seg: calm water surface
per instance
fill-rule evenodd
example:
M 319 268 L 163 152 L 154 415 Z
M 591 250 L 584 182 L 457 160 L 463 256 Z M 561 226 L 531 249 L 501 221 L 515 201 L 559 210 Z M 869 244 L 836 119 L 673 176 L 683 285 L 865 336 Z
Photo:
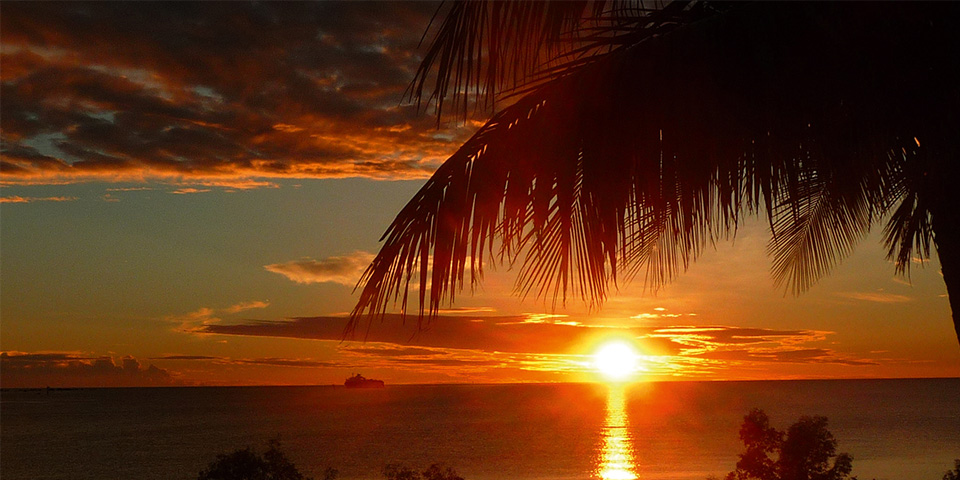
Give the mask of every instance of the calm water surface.
M 446 462 L 468 480 L 512 479 L 516 480 L 625 478 L 702 480 L 710 475 L 721 476 L 733 469 L 742 446 L 738 438 L 739 423 L 750 408 L 763 407 L 776 427 L 784 429 L 802 415 L 826 415 L 841 451 L 853 455 L 854 474 L 861 479 L 939 480 L 960 453 L 960 379 L 929 380 L 786 381 L 774 382 L 698 382 L 635 384 L 620 389 L 588 384 L 520 385 L 390 386 L 375 390 L 348 390 L 342 387 L 285 387 L 98 389 L 43 392 L 4 390 L 0 398 L 0 476 L 5 480 L 82 479 L 191 479 L 217 455 L 250 445 L 261 447 L 267 439 L 279 434 L 289 457 L 309 476 L 320 477 L 328 465 L 339 470 L 343 479 L 377 479 L 384 464 L 398 461 L 422 469 L 432 463 Z

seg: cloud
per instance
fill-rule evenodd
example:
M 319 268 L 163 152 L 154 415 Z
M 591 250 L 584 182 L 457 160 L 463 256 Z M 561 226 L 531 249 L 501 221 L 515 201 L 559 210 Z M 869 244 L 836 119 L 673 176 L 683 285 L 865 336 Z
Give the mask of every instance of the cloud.
M 206 193 L 211 191 L 211 189 L 201 189 L 189 187 L 180 188 L 169 192 L 173 194 L 178 194 L 182 195 L 187 194 L 202 193 Z
M 439 314 L 462 314 L 491 313 L 496 312 L 496 308 L 485 306 L 478 306 L 474 307 L 454 307 L 437 309 Z
M 466 375 L 482 375 L 489 372 L 506 370 L 547 371 L 554 373 L 582 369 L 583 365 L 578 356 L 559 354 L 524 354 L 449 348 L 437 348 L 405 347 L 387 343 L 365 343 L 362 347 L 350 346 L 342 346 L 338 348 L 344 362 L 352 367 L 375 368 L 389 368 L 420 373 L 427 372 L 444 374 L 454 377 Z
M 248 320 L 235 323 L 207 322 L 186 331 L 191 334 L 288 338 L 323 341 L 337 350 L 333 359 L 273 358 L 235 359 L 197 355 L 167 355 L 157 360 L 193 360 L 243 366 L 273 366 L 361 371 L 388 369 L 419 374 L 428 373 L 441 375 L 452 380 L 469 374 L 472 380 L 504 381 L 508 379 L 548 381 L 564 378 L 576 380 L 593 371 L 591 352 L 599 344 L 611 338 L 630 339 L 643 357 L 642 366 L 646 376 L 727 377 L 734 369 L 775 363 L 797 365 L 840 365 L 853 368 L 876 365 L 880 360 L 837 351 L 834 344 L 823 345 L 833 333 L 827 331 L 746 327 L 723 325 L 602 325 L 591 319 L 536 315 L 490 316 L 464 314 L 439 316 L 417 330 L 412 317 L 405 320 L 399 314 L 389 314 L 366 329 L 362 327 L 356 337 L 343 336 L 347 318 L 334 316 L 293 318 L 286 320 Z
M 267 301 L 249 301 L 236 304 L 224 309 L 225 313 L 233 314 L 253 309 L 260 309 L 268 307 L 271 304 Z
M 358 336 L 364 341 L 389 343 L 393 345 L 523 353 L 550 353 L 568 351 L 576 347 L 592 329 L 580 328 L 570 325 L 543 323 L 526 323 L 523 316 L 508 316 L 486 317 L 463 315 L 438 317 L 421 331 L 412 330 L 410 324 L 404 325 L 400 315 L 386 315 L 383 322 L 366 331 L 361 329 Z M 207 324 L 197 329 L 195 333 L 252 336 L 261 336 L 340 341 L 344 339 L 345 317 L 300 317 L 281 321 L 258 320 L 237 324 Z
M 150 360 L 214 360 L 221 359 L 222 357 L 199 355 L 165 355 L 158 357 L 151 357 Z
M 387 369 L 394 372 L 401 371 L 416 375 L 428 373 L 451 379 L 476 381 L 480 377 L 496 382 L 500 371 L 553 372 L 572 371 L 582 367 L 578 357 L 566 355 L 546 355 L 512 354 L 441 348 L 405 347 L 386 343 L 372 342 L 361 344 L 336 342 L 334 346 L 336 355 L 331 359 L 264 357 L 260 358 L 234 358 L 218 356 L 186 354 L 169 354 L 151 358 L 151 360 L 170 362 L 194 362 L 207 365 L 195 368 L 205 371 L 216 371 L 219 366 L 229 366 L 233 369 L 244 369 L 281 368 L 319 370 L 315 375 L 332 378 L 359 371 L 377 371 Z
M 902 303 L 911 301 L 912 299 L 908 296 L 883 292 L 842 292 L 835 295 L 853 300 L 880 303 Z
M 414 347 L 409 347 L 383 346 L 379 347 L 371 346 L 365 346 L 361 347 L 351 347 L 343 348 L 344 351 L 367 355 L 395 357 L 431 355 L 435 355 L 438 351 L 434 349 L 430 349 Z M 440 353 L 445 355 L 445 352 Z
M 631 316 L 630 318 L 635 319 L 647 320 L 651 319 L 668 318 L 678 318 L 683 316 L 683 314 L 675 313 L 662 313 L 666 309 L 660 308 L 653 309 L 659 312 L 657 313 L 642 313 Z M 686 314 L 690 316 L 695 316 L 695 314 Z
M 403 364 L 420 367 L 429 366 L 452 367 L 480 366 L 481 367 L 503 366 L 507 364 L 503 361 L 492 359 L 458 359 L 454 358 L 434 359 L 419 359 L 401 358 L 399 359 L 394 359 L 394 363 Z
M 667 338 L 682 345 L 693 348 L 713 348 L 730 345 L 769 343 L 791 345 L 823 340 L 832 332 L 805 330 L 781 330 L 762 328 L 751 328 L 716 325 L 705 326 L 680 326 L 656 327 L 651 330 L 649 336 Z
M 857 366 L 877 364 L 871 360 L 863 360 L 815 345 L 826 340 L 833 333 L 828 331 L 775 329 L 716 325 L 637 326 L 605 327 L 578 321 L 547 319 L 537 315 L 501 316 L 439 316 L 418 332 L 412 325 L 404 325 L 401 315 L 386 315 L 381 323 L 359 331 L 362 341 L 380 344 L 374 347 L 345 347 L 341 351 L 367 358 L 388 358 L 395 363 L 409 363 L 411 358 L 425 360 L 434 365 L 442 364 L 440 358 L 455 358 L 452 352 L 471 352 L 484 360 L 510 364 L 516 361 L 530 362 L 531 356 L 543 356 L 559 368 L 571 368 L 569 355 L 582 355 L 587 347 L 612 336 L 630 338 L 660 372 L 686 364 L 690 368 L 719 367 L 725 362 L 730 364 L 746 362 L 829 363 Z M 208 324 L 196 330 L 196 333 L 343 341 L 346 319 L 342 317 L 302 317 L 281 321 L 258 320 L 235 324 Z M 502 355 L 520 355 L 521 359 L 505 360 Z
M 270 303 L 266 301 L 253 300 L 236 304 L 226 308 L 218 309 L 207 307 L 201 307 L 194 311 L 184 314 L 167 316 L 165 320 L 178 324 L 181 331 L 194 331 L 201 326 L 222 321 L 223 320 L 216 315 L 221 314 L 234 314 L 253 309 L 259 309 L 268 307 Z
M 779 330 L 763 328 L 751 328 L 715 325 L 708 326 L 677 326 L 658 328 L 651 332 L 652 336 L 665 337 L 684 346 L 681 356 L 689 360 L 701 359 L 725 362 L 729 366 L 740 364 L 759 363 L 831 364 L 854 366 L 878 365 L 876 361 L 859 359 L 825 348 L 814 348 L 807 345 L 825 340 L 834 332 L 810 330 Z
M 155 386 L 174 385 L 179 383 L 169 371 L 150 365 L 144 369 L 138 360 L 130 356 L 121 357 L 119 365 L 110 356 L 85 356 L 77 353 L 49 352 L 26 353 L 22 352 L 1 352 L 0 357 L 0 380 L 5 388 L 81 387 Z
M 184 331 L 195 331 L 200 327 L 209 324 L 221 321 L 221 319 L 215 316 L 214 309 L 207 307 L 202 307 L 194 311 L 180 315 L 173 315 L 166 317 L 166 320 L 178 324 L 178 329 Z
M 34 197 L 12 196 L 5 197 L 0 197 L 0 203 L 22 203 L 45 202 L 69 202 L 78 200 L 78 197 L 55 196 L 51 197 Z
M 308 258 L 296 261 L 279 264 L 272 264 L 264 266 L 266 270 L 283 275 L 293 281 L 303 284 L 332 282 L 350 286 L 355 286 L 362 273 L 374 258 L 372 253 L 361 251 L 357 251 L 350 254 L 341 256 L 333 256 L 319 261 Z
M 247 178 L 233 178 L 231 179 L 200 179 L 192 181 L 191 184 L 198 185 L 205 187 L 215 187 L 224 189 L 228 191 L 239 190 L 249 190 L 263 188 L 279 188 L 278 183 L 263 180 L 259 180 Z
M 235 364 L 258 365 L 293 367 L 320 368 L 322 367 L 343 366 L 335 362 L 329 362 L 309 360 L 299 359 L 267 358 L 258 358 L 256 359 L 239 359 L 231 360 L 227 363 Z
M 805 363 L 836 364 L 842 365 L 857 366 L 880 365 L 877 361 L 845 358 L 830 349 L 815 348 L 778 350 L 768 351 L 752 351 L 741 349 L 711 351 L 693 356 L 707 359 L 742 362 Z
M 242 358 L 236 359 L 227 357 L 200 355 L 189 355 L 171 354 L 158 357 L 152 357 L 151 360 L 163 360 L 167 361 L 171 360 L 182 361 L 210 361 L 218 364 L 229 365 L 258 365 L 309 368 L 342 367 L 343 365 L 337 362 L 319 361 L 311 359 L 267 357 L 269 358 Z
M 110 192 L 125 192 L 146 191 L 151 191 L 154 189 L 151 187 L 116 187 L 114 188 L 106 188 L 105 191 Z
M 0 177 L 6 185 L 53 184 L 89 181 L 159 181 L 183 186 L 181 193 L 203 190 L 196 185 L 219 183 L 264 188 L 272 178 L 322 178 L 361 177 L 388 179 L 425 178 L 475 130 L 475 124 L 443 126 L 438 132 L 435 119 L 399 102 L 420 61 L 417 45 L 436 6 L 429 2 L 189 3 L 123 3 L 4 3 L 0 26 L 3 50 L 0 56 L 2 155 Z

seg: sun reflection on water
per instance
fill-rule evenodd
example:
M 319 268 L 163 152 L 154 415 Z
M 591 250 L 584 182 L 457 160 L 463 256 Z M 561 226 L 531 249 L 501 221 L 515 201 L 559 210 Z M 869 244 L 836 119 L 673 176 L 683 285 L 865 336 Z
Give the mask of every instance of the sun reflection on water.
M 626 402 L 625 387 L 617 385 L 611 385 L 607 405 L 607 412 L 605 424 L 603 431 L 603 445 L 598 457 L 597 478 L 604 480 L 632 480 L 637 479 L 634 469 L 634 451 L 632 438 L 629 432 L 629 421 L 625 407 Z

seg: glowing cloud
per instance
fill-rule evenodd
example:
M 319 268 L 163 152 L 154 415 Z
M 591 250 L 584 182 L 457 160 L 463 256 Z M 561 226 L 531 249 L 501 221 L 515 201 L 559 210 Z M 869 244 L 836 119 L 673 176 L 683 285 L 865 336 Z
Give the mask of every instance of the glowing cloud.
M 879 303 L 899 303 L 908 302 L 912 300 L 910 297 L 904 295 L 888 293 L 880 291 L 882 292 L 848 292 L 838 293 L 837 295 L 844 298 L 860 301 Z
M 47 202 L 63 202 L 76 201 L 78 197 L 67 197 L 63 196 L 47 197 L 34 197 L 12 196 L 0 197 L 0 203 L 20 203 Z
M 322 260 L 304 259 L 287 263 L 266 265 L 264 268 L 269 271 L 283 275 L 289 279 L 301 284 L 320 283 L 331 282 L 351 286 L 355 285 L 363 271 L 373 259 L 374 255 L 368 252 L 358 251 L 342 256 L 333 256 Z
M 224 310 L 227 313 L 233 314 L 252 309 L 260 309 L 268 307 L 271 303 L 264 301 L 250 301 L 248 302 L 244 302 L 233 305 Z

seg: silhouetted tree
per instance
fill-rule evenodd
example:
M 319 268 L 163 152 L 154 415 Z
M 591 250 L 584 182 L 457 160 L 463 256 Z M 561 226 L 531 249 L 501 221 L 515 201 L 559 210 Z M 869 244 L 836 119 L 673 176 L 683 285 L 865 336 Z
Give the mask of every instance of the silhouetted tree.
M 392 463 L 385 466 L 382 472 L 385 479 L 390 480 L 465 480 L 456 473 L 456 471 L 449 467 L 442 464 L 433 464 L 421 473 L 405 465 Z
M 740 459 L 737 464 L 738 479 L 755 478 L 763 480 L 771 480 L 777 478 L 776 463 L 768 455 L 778 453 L 783 441 L 783 433 L 770 426 L 768 417 L 764 412 L 758 409 L 753 409 L 745 418 L 740 430 L 740 438 L 746 447 L 746 451 L 740 455 Z M 743 472 L 742 476 L 739 472 Z
M 831 433 L 827 429 L 827 418 L 820 416 L 803 417 L 788 429 L 784 442 L 781 448 L 778 468 L 782 480 L 840 480 L 848 477 L 852 470 L 852 457 L 845 453 L 836 454 L 836 441 Z M 832 466 L 829 461 L 835 457 Z
M 471 285 L 481 281 L 485 257 L 518 266 L 517 292 L 566 300 L 569 291 L 596 306 L 605 300 L 609 283 L 640 274 L 654 288 L 672 279 L 714 241 L 734 233 L 744 214 L 766 214 L 771 233 L 774 282 L 796 293 L 803 292 L 845 258 L 879 218 L 887 215 L 883 238 L 898 273 L 907 273 L 914 257 L 928 257 L 931 243 L 937 249 L 960 342 L 960 188 L 956 187 L 960 149 L 960 3 L 777 2 L 517 1 L 451 2 L 410 88 L 410 98 L 435 104 L 439 123 L 444 104 L 465 118 L 469 105 L 505 105 L 437 170 L 386 230 L 381 250 L 360 281 L 361 294 L 346 333 L 364 317 L 381 315 L 395 301 L 405 312 L 410 284 L 419 285 L 419 319 L 430 318 L 461 289 L 469 266 Z
M 198 476 L 198 480 L 313 480 L 309 477 L 305 477 L 280 449 L 281 445 L 279 439 L 271 439 L 268 443 L 268 449 L 261 455 L 254 451 L 249 447 L 237 450 L 229 454 L 219 454 L 216 460 L 208 465 L 207 469 L 201 471 Z M 333 480 L 339 475 L 335 469 L 329 468 L 325 471 L 324 480 Z
M 953 470 L 946 472 L 942 478 L 942 480 L 960 480 L 960 459 L 955 459 L 954 464 L 955 466 Z
M 465 480 L 455 470 L 442 464 L 433 464 L 428 469 L 423 472 L 423 476 L 424 480 Z
M 820 416 L 802 417 L 785 432 L 781 432 L 770 426 L 768 417 L 762 410 L 753 409 L 744 419 L 739 435 L 747 450 L 741 454 L 735 470 L 727 475 L 726 480 L 843 480 L 848 478 L 852 470 L 852 458 L 846 453 L 836 454 L 836 440 L 827 428 L 827 418 Z M 771 458 L 770 454 L 777 454 L 777 459 Z

